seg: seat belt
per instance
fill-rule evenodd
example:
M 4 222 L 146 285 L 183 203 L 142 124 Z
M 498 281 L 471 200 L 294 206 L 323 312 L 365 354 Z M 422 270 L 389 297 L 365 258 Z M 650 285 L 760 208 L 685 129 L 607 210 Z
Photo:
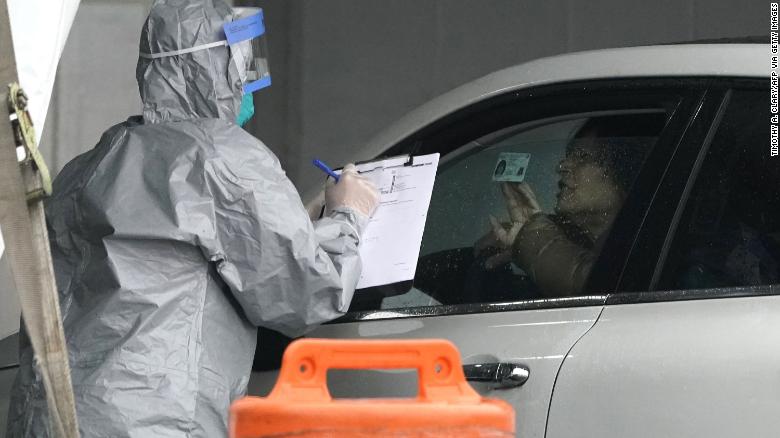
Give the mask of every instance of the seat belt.
M 0 223 L 15 286 L 20 299 L 23 322 L 34 351 L 35 364 L 44 384 L 48 406 L 50 431 L 52 436 L 59 438 L 78 438 L 79 434 L 67 350 L 53 270 L 42 199 L 51 192 L 51 184 L 46 166 L 37 150 L 32 123 L 26 108 L 27 102 L 25 94 L 15 82 L 17 75 L 6 0 L 0 0 Z M 19 146 L 24 148 L 25 159 L 20 162 L 16 155 Z

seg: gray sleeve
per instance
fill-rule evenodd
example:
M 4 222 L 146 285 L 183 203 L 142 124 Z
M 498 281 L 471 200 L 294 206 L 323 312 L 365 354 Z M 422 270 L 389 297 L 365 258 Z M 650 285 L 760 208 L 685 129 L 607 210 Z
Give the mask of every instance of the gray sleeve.
M 349 209 L 337 209 L 328 216 L 312 224 L 295 188 L 286 176 L 272 152 L 258 149 L 251 157 L 243 156 L 242 162 L 216 161 L 210 166 L 215 212 L 215 240 L 208 250 L 207 256 L 217 264 L 217 270 L 252 323 L 279 331 L 289 336 L 297 336 L 322 323 L 339 317 L 348 310 L 361 270 L 358 248 L 360 237 L 368 219 Z

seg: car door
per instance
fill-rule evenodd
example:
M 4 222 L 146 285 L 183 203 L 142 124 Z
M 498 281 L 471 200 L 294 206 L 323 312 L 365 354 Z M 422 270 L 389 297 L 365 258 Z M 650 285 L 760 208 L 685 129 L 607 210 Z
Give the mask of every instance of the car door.
M 780 228 L 780 165 L 770 146 L 768 79 L 721 80 L 713 81 L 698 118 L 671 165 L 648 215 L 654 219 L 646 223 L 630 255 L 618 293 L 609 296 L 600 320 L 574 348 L 560 370 L 550 409 L 547 437 L 639 437 L 682 436 L 691 437 L 776 436 L 780 426 L 778 389 L 780 385 Z
M 679 81 L 613 80 L 548 86 L 500 96 L 462 109 L 421 130 L 387 151 L 386 155 L 442 153 L 414 281 L 358 291 L 347 316 L 310 332 L 309 337 L 349 339 L 414 338 L 446 338 L 457 344 L 473 386 L 483 395 L 504 399 L 516 408 L 518 437 L 544 437 L 551 395 L 560 366 L 578 340 L 591 329 L 602 310 L 607 294 L 615 290 L 623 265 L 649 201 L 676 146 L 700 98 L 700 92 L 681 86 Z M 512 262 L 488 269 L 485 261 L 496 253 L 479 254 L 474 245 L 488 234 L 491 214 L 500 221 L 508 220 L 501 184 L 495 181 L 501 159 L 523 153 L 531 155 L 524 181 L 533 188 L 544 212 L 554 213 L 560 188 L 557 167 L 578 134 L 592 119 L 628 120 L 654 127 L 652 132 L 633 132 L 633 125 L 623 125 L 624 136 L 638 147 L 629 195 L 604 244 L 588 282 L 560 297 L 534 284 L 524 270 Z M 414 396 L 417 387 L 414 374 L 393 370 L 351 372 L 343 371 L 329 373 L 329 387 L 335 397 Z M 527 373 L 527 378 L 514 381 L 493 380 L 475 371 L 498 366 Z M 255 372 L 250 383 L 250 393 L 263 395 L 273 386 L 275 372 Z M 264 354 L 262 337 L 258 345 L 258 354 Z

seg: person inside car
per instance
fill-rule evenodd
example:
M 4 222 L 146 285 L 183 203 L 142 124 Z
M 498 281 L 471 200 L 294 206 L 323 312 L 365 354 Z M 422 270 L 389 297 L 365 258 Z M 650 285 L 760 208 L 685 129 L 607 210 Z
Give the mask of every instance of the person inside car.
M 602 117 L 590 119 L 575 134 L 557 168 L 560 178 L 554 214 L 543 213 L 531 187 L 526 183 L 503 183 L 501 189 L 511 221 L 503 224 L 491 216 L 492 230 L 475 244 L 475 255 L 490 251 L 494 253 L 484 260 L 485 270 L 495 270 L 512 262 L 524 271 L 536 287 L 537 293 L 545 297 L 569 296 L 579 293 L 583 288 L 613 222 L 620 210 L 642 162 L 664 122 L 662 117 L 649 116 L 645 114 Z

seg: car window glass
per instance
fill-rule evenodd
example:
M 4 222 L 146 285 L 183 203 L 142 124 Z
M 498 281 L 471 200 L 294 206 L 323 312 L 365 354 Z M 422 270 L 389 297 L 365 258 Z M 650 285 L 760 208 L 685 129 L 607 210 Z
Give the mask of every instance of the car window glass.
M 381 309 L 449 304 L 501 302 L 578 295 L 588 277 L 590 269 L 644 159 L 660 133 L 666 119 L 664 111 L 646 113 L 572 116 L 530 127 L 526 124 L 505 129 L 463 146 L 442 159 L 433 193 L 413 289 L 405 294 L 383 297 Z
M 769 118 L 769 93 L 761 91 L 734 91 L 695 181 L 670 248 L 658 289 L 692 289 L 780 284 L 780 209 L 780 174 L 777 160 L 770 156 L 769 136 L 766 122 Z

